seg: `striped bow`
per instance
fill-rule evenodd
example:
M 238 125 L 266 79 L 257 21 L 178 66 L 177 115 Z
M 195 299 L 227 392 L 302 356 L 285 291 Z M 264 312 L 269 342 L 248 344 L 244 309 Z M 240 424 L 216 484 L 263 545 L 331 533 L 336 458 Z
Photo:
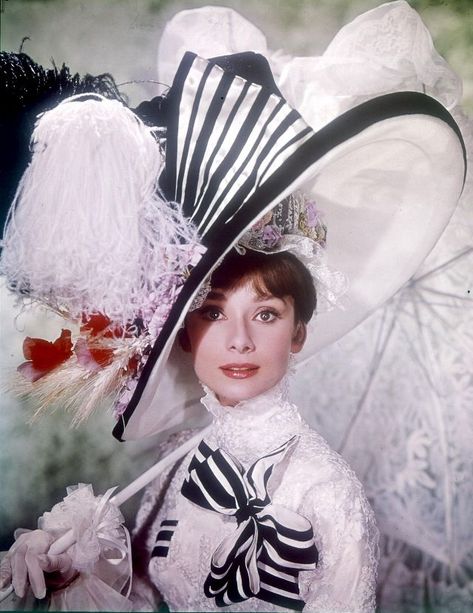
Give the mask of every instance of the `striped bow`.
M 289 609 L 302 610 L 305 603 L 299 596 L 298 575 L 300 570 L 311 570 L 315 568 L 318 557 L 312 527 L 308 519 L 289 509 L 271 503 L 267 487 L 275 465 L 281 462 L 299 438 L 295 435 L 283 445 L 258 460 L 246 471 L 236 458 L 219 448 L 213 449 L 202 440 L 189 466 L 189 473 L 182 487 L 182 494 L 192 502 L 206 509 L 237 518 L 237 527 L 234 533 L 224 539 L 215 550 L 211 560 L 211 570 L 204 584 L 204 590 L 207 597 L 214 597 L 217 606 L 224 606 L 254 597 Z

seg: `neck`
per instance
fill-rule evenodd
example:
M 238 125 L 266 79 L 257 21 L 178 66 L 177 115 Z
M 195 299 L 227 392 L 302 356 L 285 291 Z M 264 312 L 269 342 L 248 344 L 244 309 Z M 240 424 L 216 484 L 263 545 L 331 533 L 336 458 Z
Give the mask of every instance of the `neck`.
M 218 400 L 213 392 L 204 386 L 205 395 L 202 402 L 213 417 L 213 424 L 209 436 L 215 444 L 235 456 L 244 464 L 251 463 L 266 453 L 271 451 L 287 440 L 302 429 L 307 427 L 301 418 L 296 407 L 288 401 L 288 381 L 286 377 L 275 386 L 254 398 L 241 401 L 234 406 L 223 406 Z

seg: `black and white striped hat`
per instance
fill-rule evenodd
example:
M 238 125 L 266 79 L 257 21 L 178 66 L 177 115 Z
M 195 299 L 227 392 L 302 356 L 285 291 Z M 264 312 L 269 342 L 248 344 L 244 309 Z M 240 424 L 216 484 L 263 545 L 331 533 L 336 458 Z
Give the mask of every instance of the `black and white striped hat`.
M 300 187 L 314 195 L 330 231 L 327 249 L 330 264 L 348 277 L 350 285 L 347 308 L 318 315 L 316 329 L 301 355 L 301 359 L 342 336 L 400 288 L 412 276 L 445 227 L 461 194 L 465 169 L 464 145 L 458 127 L 447 110 L 433 98 L 416 92 L 393 93 L 374 98 L 342 114 L 315 133 L 295 109 L 290 107 L 276 88 L 265 58 L 250 52 L 209 61 L 187 52 L 181 62 L 165 101 L 166 161 L 160 184 L 168 200 L 180 203 L 186 216 L 194 222 L 206 251 L 188 276 L 147 359 L 131 399 L 113 431 L 119 440 L 138 438 L 172 428 L 192 416 L 194 400 L 201 392 L 190 372 L 190 358 L 173 344 L 178 330 L 195 297 L 223 256 L 236 244 L 239 238 L 280 201 Z

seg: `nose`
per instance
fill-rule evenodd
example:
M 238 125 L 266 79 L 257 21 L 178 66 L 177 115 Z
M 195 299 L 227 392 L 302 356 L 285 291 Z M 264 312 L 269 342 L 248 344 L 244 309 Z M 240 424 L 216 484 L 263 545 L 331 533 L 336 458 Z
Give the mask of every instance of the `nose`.
M 255 347 L 250 331 L 245 321 L 243 320 L 237 320 L 235 321 L 229 322 L 229 328 L 228 332 L 227 345 L 230 350 L 240 353 L 248 353 L 254 351 Z

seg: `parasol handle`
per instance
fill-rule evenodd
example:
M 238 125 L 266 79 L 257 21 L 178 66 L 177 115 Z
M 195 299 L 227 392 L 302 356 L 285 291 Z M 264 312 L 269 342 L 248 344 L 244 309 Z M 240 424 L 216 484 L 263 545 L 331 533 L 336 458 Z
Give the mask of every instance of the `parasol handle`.
M 207 426 L 155 464 L 109 500 L 118 507 L 120 506 L 135 494 L 141 490 L 164 471 L 168 467 L 181 458 L 197 445 L 209 430 L 211 426 Z M 68 548 L 74 544 L 75 540 L 72 529 L 51 544 L 47 554 L 58 555 L 65 552 Z M 14 587 L 10 586 L 6 589 L 0 591 L 0 602 L 12 593 Z
M 208 432 L 212 426 L 209 425 L 202 429 L 176 449 L 160 460 L 131 483 L 111 498 L 110 501 L 118 507 L 119 507 L 136 493 L 145 487 L 168 467 L 176 462 L 193 449 Z

